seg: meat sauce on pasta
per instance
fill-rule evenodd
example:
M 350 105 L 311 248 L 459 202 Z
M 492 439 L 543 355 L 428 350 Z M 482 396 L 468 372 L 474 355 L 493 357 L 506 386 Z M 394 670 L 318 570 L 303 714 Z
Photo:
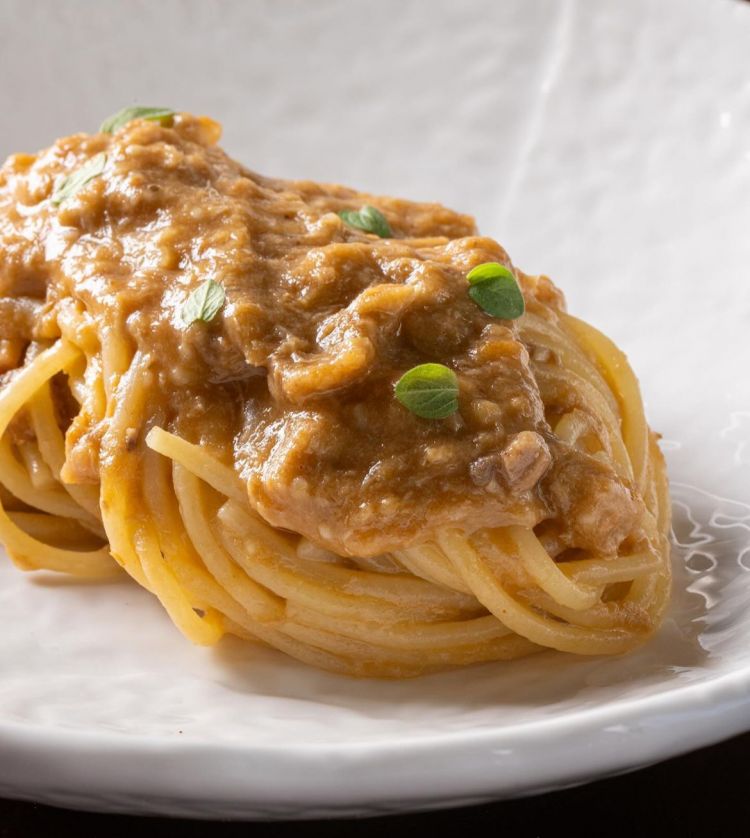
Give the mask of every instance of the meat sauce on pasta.
M 60 140 L 40 155 L 14 155 L 0 171 L 0 502 L 0 538 L 19 567 L 97 576 L 125 571 L 157 596 L 180 629 L 196 643 L 212 644 L 227 632 L 265 642 L 313 665 L 351 674 L 398 677 L 474 662 L 517 657 L 547 647 L 584 654 L 621 653 L 646 639 L 660 623 L 669 595 L 669 504 L 662 456 L 644 418 L 638 386 L 623 354 L 598 331 L 567 313 L 562 295 L 547 277 L 524 275 L 495 240 L 478 234 L 472 219 L 435 205 L 379 197 L 336 186 L 261 177 L 232 160 L 216 145 L 221 129 L 210 119 L 147 109 L 139 117 Z

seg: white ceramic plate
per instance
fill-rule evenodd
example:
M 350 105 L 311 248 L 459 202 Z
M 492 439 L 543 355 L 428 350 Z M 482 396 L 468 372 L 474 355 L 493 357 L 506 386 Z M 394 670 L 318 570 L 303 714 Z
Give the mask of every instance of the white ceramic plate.
M 150 597 L 134 585 L 92 586 L 22 574 L 0 562 L 0 794 L 92 809 L 238 817 L 365 813 L 444 806 L 549 789 L 642 765 L 750 729 L 750 233 L 750 78 L 747 59 L 750 7 L 728 0 L 439 2 L 423 0 L 292 2 L 36 2 L 4 0 L 0 42 L 0 153 L 41 148 L 59 134 L 88 129 L 125 103 L 164 104 L 211 114 L 225 122 L 227 149 L 261 172 L 344 182 L 385 193 L 437 200 L 476 214 L 484 231 L 497 237 L 523 269 L 550 273 L 567 292 L 571 309 L 601 327 L 626 349 L 642 380 L 650 420 L 665 436 L 675 506 L 675 600 L 662 632 L 643 650 L 624 658 L 583 660 L 556 654 L 399 683 L 356 682 L 308 670 L 275 654 L 228 641 L 213 652 L 188 646 Z

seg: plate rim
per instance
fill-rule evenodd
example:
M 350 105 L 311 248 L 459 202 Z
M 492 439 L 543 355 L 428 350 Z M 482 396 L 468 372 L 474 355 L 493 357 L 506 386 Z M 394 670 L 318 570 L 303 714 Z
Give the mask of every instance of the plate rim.
M 750 669 L 749 665 L 702 682 L 677 685 L 672 689 L 643 698 L 627 698 L 502 730 L 486 728 L 444 732 L 403 743 L 393 736 L 374 742 L 284 744 L 212 742 L 187 735 L 158 736 L 0 721 L 0 793 L 9 797 L 97 811 L 229 819 L 331 817 L 425 810 L 532 795 L 629 771 L 726 739 L 750 729 Z M 279 783 L 281 777 L 293 778 L 291 782 Z

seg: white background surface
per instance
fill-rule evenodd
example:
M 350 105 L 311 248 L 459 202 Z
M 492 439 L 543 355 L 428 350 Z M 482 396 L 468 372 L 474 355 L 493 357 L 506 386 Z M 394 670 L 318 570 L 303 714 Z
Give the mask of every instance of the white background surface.
M 675 504 L 675 602 L 664 629 L 650 646 L 624 659 L 579 661 L 560 655 L 394 684 L 348 681 L 308 670 L 278 656 L 229 641 L 213 652 L 189 647 L 146 593 L 128 585 L 92 586 L 25 576 L 1 562 L 0 601 L 6 627 L 0 643 L 0 792 L 76 805 L 115 809 L 235 815 L 380 811 L 540 790 L 657 759 L 750 727 L 750 150 L 750 7 L 727 0 L 521 0 L 458 2 L 427 0 L 239 2 L 112 2 L 0 0 L 0 154 L 40 149 L 61 134 L 94 129 L 104 117 L 128 103 L 162 105 L 209 114 L 225 124 L 225 149 L 263 174 L 337 181 L 372 191 L 442 202 L 477 216 L 482 231 L 496 237 L 524 271 L 549 273 L 566 292 L 571 310 L 605 330 L 626 350 L 641 379 L 650 420 L 665 436 Z

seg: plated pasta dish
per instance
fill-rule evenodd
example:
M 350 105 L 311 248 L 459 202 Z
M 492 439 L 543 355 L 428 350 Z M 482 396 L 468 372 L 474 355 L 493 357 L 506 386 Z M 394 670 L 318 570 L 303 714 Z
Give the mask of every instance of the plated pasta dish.
M 260 176 L 231 159 L 217 144 L 221 128 L 210 119 L 159 108 L 129 108 L 108 119 L 97 133 L 69 135 L 37 155 L 15 154 L 0 171 L 0 541 L 18 568 L 88 577 L 129 576 L 157 597 L 180 632 L 197 644 L 214 645 L 226 634 L 266 644 L 313 666 L 357 676 L 399 678 L 475 663 L 511 659 L 548 649 L 584 655 L 621 654 L 641 644 L 659 627 L 670 598 L 669 497 L 663 458 L 646 421 L 637 381 L 623 353 L 599 331 L 568 313 L 562 294 L 547 277 L 523 274 L 497 242 L 478 233 L 472 218 L 435 205 L 366 194 L 343 187 Z

